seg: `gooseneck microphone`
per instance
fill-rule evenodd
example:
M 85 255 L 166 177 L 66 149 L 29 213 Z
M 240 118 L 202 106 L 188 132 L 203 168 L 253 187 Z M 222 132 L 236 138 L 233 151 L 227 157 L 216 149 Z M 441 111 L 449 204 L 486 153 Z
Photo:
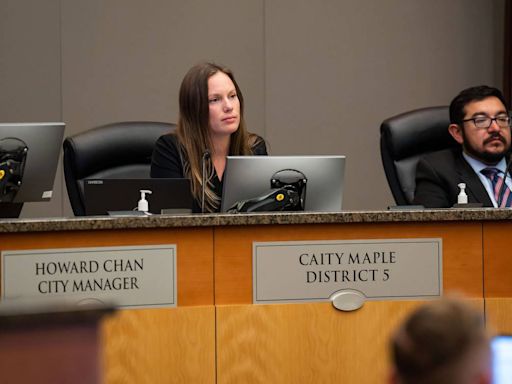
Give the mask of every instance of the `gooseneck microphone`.
M 204 213 L 205 201 L 205 194 L 206 174 L 206 163 L 207 161 L 210 157 L 210 152 L 207 148 L 203 153 L 202 160 L 202 194 L 201 209 L 201 213 Z

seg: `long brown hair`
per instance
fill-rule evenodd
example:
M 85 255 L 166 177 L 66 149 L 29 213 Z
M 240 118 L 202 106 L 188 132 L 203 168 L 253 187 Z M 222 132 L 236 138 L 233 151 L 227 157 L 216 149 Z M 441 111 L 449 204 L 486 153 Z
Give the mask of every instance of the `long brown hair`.
M 252 155 L 250 140 L 254 140 L 252 135 L 247 132 L 244 116 L 244 101 L 242 93 L 231 70 L 225 67 L 206 62 L 192 67 L 185 76 L 180 87 L 179 100 L 180 114 L 176 133 L 181 147 L 185 178 L 190 178 L 192 193 L 197 201 L 201 201 L 202 189 L 202 160 L 206 150 L 213 154 L 213 147 L 210 135 L 209 122 L 208 79 L 218 72 L 223 72 L 233 81 L 240 104 L 240 123 L 237 131 L 231 134 L 230 142 L 229 155 Z M 207 182 L 205 188 L 205 211 L 216 211 L 221 203 L 219 198 L 212 189 L 211 182 Z M 206 163 L 206 170 L 209 181 L 213 175 L 214 168 L 210 159 Z

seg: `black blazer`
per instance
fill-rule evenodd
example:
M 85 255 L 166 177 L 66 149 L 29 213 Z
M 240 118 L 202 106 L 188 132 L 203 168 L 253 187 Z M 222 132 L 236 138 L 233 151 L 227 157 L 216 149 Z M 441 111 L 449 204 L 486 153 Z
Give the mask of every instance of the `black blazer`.
M 494 207 L 485 188 L 478 176 L 464 158 L 461 149 L 455 148 L 431 153 L 422 157 L 418 163 L 416 173 L 416 185 L 414 201 L 415 204 L 420 204 L 428 208 L 444 208 L 451 207 L 457 203 L 457 197 L 460 191 L 458 183 L 465 183 L 469 203 L 482 203 L 484 207 Z

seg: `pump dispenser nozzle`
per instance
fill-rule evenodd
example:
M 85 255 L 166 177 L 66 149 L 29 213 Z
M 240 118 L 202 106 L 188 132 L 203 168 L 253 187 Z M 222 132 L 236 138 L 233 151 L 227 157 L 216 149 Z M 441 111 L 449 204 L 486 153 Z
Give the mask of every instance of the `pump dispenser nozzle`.
M 148 202 L 145 197 L 146 197 L 146 194 L 152 194 L 152 191 L 150 190 L 140 190 L 141 196 L 140 200 L 138 202 L 138 207 L 137 209 L 138 211 L 147 212 L 149 211 L 149 206 Z
M 465 191 L 466 185 L 465 183 L 459 183 L 458 186 L 460 188 L 460 192 L 458 196 L 457 197 L 457 203 L 460 204 L 467 204 L 468 202 L 468 197 Z

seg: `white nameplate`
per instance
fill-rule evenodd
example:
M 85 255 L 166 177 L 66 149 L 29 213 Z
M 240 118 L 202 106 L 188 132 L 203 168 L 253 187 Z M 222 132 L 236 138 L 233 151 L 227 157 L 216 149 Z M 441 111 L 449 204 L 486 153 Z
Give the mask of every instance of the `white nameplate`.
M 173 307 L 177 305 L 176 271 L 176 245 L 96 247 L 86 248 L 49 249 L 18 251 L 1 251 L 2 299 L 22 299 L 42 301 L 53 301 L 61 299 L 78 303 L 99 302 L 113 303 L 118 306 L 131 308 L 150 307 Z
M 272 303 L 314 301 L 327 301 L 332 294 L 340 290 L 349 289 L 359 291 L 369 300 L 437 297 L 442 295 L 442 239 L 405 239 L 318 241 L 253 242 L 253 303 Z

